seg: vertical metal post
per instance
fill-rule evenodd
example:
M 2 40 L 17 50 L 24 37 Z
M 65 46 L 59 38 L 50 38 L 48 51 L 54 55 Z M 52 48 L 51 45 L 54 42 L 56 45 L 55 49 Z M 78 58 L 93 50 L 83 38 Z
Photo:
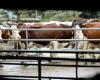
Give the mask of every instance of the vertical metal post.
M 26 29 L 26 39 L 28 39 L 28 33 Z M 26 47 L 28 51 L 28 41 L 26 41 Z
M 76 54 L 76 80 L 78 77 L 78 51 Z
M 78 77 L 78 52 L 76 52 L 76 80 Z M 78 50 L 77 45 L 78 42 L 75 40 L 75 49 Z M 74 32 L 76 33 L 76 28 Z
M 39 59 L 38 62 L 38 80 L 41 80 L 41 59 Z

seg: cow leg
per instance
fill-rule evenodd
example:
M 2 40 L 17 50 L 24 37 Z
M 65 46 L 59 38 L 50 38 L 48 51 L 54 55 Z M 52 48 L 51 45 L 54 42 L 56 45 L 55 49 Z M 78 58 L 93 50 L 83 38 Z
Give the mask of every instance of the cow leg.
M 84 45 L 83 50 L 87 50 L 88 48 L 88 41 L 84 41 Z M 86 59 L 86 58 L 88 54 L 89 53 L 85 54 L 83 52 L 83 56 L 85 57 L 82 58 Z M 85 66 L 87 63 L 87 61 L 85 61 Z
M 26 41 L 25 44 L 25 49 L 27 49 L 27 45 L 28 46 Z
M 59 45 L 58 41 L 52 41 L 54 48 L 54 50 L 58 49 Z M 53 57 L 57 57 L 57 54 L 55 53 L 51 53 L 50 56 Z
M 80 41 L 78 45 L 78 49 L 83 49 L 84 43 L 83 41 Z M 84 58 L 84 54 L 82 53 L 77 56 L 82 59 Z
M 20 45 L 19 41 L 15 41 L 14 44 L 14 49 L 16 49 L 20 50 L 21 49 L 21 45 Z M 18 52 L 18 56 L 21 55 L 21 52 Z
M 19 41 L 18 44 L 18 50 L 21 50 L 21 46 Z M 17 53 L 20 55 L 23 53 L 19 52 Z
M 14 49 L 17 49 L 17 45 L 18 44 L 14 43 Z
M 14 41 L 13 45 L 14 43 L 14 48 L 15 50 L 18 49 L 18 45 L 17 41 Z M 18 56 L 20 54 L 18 51 Z
M 80 42 L 76 42 L 76 47 L 75 48 L 79 50 L 81 49 L 86 50 L 88 46 L 87 44 L 89 43 L 86 41 L 78 41 Z M 79 58 L 84 59 L 86 58 L 86 54 L 83 53 L 79 55 Z

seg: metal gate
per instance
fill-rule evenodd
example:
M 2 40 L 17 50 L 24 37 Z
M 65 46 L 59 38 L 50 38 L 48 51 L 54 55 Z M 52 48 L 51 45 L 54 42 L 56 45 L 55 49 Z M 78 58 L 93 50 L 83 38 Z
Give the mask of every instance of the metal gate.
M 94 53 L 99 54 L 100 52 L 100 51 L 86 50 L 77 50 L 79 49 L 71 50 L 73 49 L 69 50 L 24 50 L 15 49 L 11 50 L 0 50 L 0 52 L 15 52 L 13 53 L 18 52 L 35 52 L 40 53 L 42 52 L 49 53 L 47 52 L 51 53 L 55 53 L 53 54 L 58 53 L 58 54 L 61 53 L 66 53 L 75 54 L 76 56 L 76 58 L 60 58 L 44 57 L 28 56 L 23 56 L 11 55 L 13 54 L 9 55 L 10 54 L 6 55 L 0 55 L 0 59 L 4 59 L 3 60 L 5 59 L 10 60 L 8 59 L 13 60 L 34 60 L 32 61 L 36 60 L 38 62 L 33 64 L 18 63 L 2 62 L 2 60 L 0 64 L 2 64 L 7 65 L 5 64 L 14 65 L 28 65 L 37 66 L 38 68 L 38 75 L 36 76 L 25 76 L 19 75 L 21 76 L 15 75 L 0 75 L 0 77 L 5 77 L 9 78 L 7 77 L 12 78 L 18 78 L 16 79 L 20 78 L 19 80 L 21 80 L 21 78 L 28 79 L 28 80 L 31 79 L 33 80 L 36 79 L 40 80 L 45 79 L 50 79 L 48 80 L 57 79 L 61 79 L 59 80 L 68 79 L 77 79 L 82 77 L 78 77 L 78 68 L 81 67 L 100 67 L 100 66 L 92 65 L 80 65 L 79 62 L 86 62 L 84 61 L 91 62 L 99 62 L 100 60 L 100 59 L 82 59 L 78 58 L 78 55 L 83 53 L 85 54 L 89 53 L 94 54 Z M 49 67 L 53 66 L 58 67 L 58 66 L 63 68 L 64 67 L 75 67 L 75 77 L 70 77 L 72 76 L 66 77 L 60 77 L 56 76 L 58 77 L 51 76 L 47 77 L 49 76 L 43 76 L 42 73 L 42 67 L 44 66 L 51 66 Z M 76 63 L 72 65 L 68 64 L 63 65 L 65 64 L 60 65 L 62 64 L 44 64 L 41 62 L 45 60 L 46 61 L 51 61 L 49 60 L 53 61 L 57 60 L 61 61 L 59 60 L 63 61 L 61 60 L 66 61 L 71 61 Z M 78 42 L 76 41 L 82 41 L 79 39 L 37 39 L 37 41 L 45 41 L 43 40 L 49 41 L 53 40 L 53 41 L 57 40 L 58 41 L 64 41 L 71 40 L 69 41 L 74 41 Z M 35 39 L 24 39 L 22 40 L 29 41 L 35 41 Z M 72 29 L 59 29 L 62 30 L 70 30 Z M 14 39 L 9 39 L 9 41 L 12 40 L 19 41 Z M 58 29 L 49 29 L 50 30 L 60 30 Z M 35 30 L 40 30 L 38 29 L 32 29 Z M 24 29 L 19 29 L 22 30 L 26 30 Z M 47 30 L 47 29 L 43 29 L 43 30 Z M 92 39 L 90 40 L 94 40 L 96 39 Z M 77 30 L 75 29 L 74 29 L 73 30 Z M 84 39 L 83 41 L 85 41 Z M 26 31 L 27 33 L 27 30 Z

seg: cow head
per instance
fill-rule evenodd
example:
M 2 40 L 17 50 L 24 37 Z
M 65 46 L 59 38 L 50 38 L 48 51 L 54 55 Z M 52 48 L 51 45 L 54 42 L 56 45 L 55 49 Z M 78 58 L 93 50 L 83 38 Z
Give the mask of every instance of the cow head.
M 81 28 L 81 25 L 84 25 L 89 22 L 85 19 L 76 19 L 78 20 L 75 19 L 72 23 L 72 27 L 76 27 L 74 26 L 79 25 Z
M 2 38 L 5 39 L 9 39 L 10 37 L 11 34 L 12 36 L 12 31 L 8 30 L 3 30 L 2 33 Z
M 7 40 L 3 40 L 4 39 L 9 39 L 12 34 L 12 31 L 8 30 L 2 30 L 1 36 L 3 42 L 7 42 Z
M 2 39 L 20 39 L 22 37 L 18 34 L 20 33 L 16 30 L 17 31 L 13 30 L 3 30 L 1 35 Z M 6 42 L 7 42 L 7 40 L 3 40 Z
M 95 19 L 87 19 L 85 22 L 81 23 L 79 26 L 80 26 L 81 28 L 86 28 L 86 25 L 88 25 L 89 24 L 89 26 L 93 26 L 93 24 L 91 24 L 91 22 L 95 22 Z M 90 24 L 89 24 L 90 23 Z
M 18 29 L 22 29 L 26 28 L 26 24 L 25 24 L 21 22 L 22 23 L 18 23 L 17 26 Z

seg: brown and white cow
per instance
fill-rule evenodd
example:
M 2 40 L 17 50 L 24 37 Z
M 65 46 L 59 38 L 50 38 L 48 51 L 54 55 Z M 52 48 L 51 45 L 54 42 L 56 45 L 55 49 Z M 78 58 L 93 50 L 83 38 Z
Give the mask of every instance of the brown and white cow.
M 73 26 L 76 26 L 76 29 L 78 25 L 79 28 L 86 28 L 89 30 L 78 30 L 81 32 L 81 36 L 80 34 L 81 38 L 79 39 L 100 39 L 100 30 L 90 30 L 87 28 L 100 28 L 100 22 L 96 22 L 92 19 L 90 20 L 79 20 L 81 21 L 77 20 L 73 21 Z M 82 42 L 84 41 L 79 41 L 82 43 L 83 42 L 83 44 L 81 44 L 83 47 L 82 49 L 88 49 L 99 50 L 96 48 L 100 48 L 100 46 L 98 46 L 100 43 L 100 41 L 95 41 L 97 40 L 93 41 L 95 40 L 91 41 L 86 41 Z M 95 55 L 92 55 L 93 58 L 95 58 Z M 76 32 L 78 31 L 77 29 Z M 76 35 L 77 37 L 77 34 Z M 91 46 L 91 44 L 92 44 L 92 45 Z
M 28 39 L 71 39 L 73 36 L 74 35 L 72 30 L 60 30 L 62 31 L 58 30 L 59 31 L 55 30 L 30 30 L 32 31 L 27 31 L 29 33 L 27 35 Z M 23 24 L 25 23 L 20 23 L 16 26 L 11 26 L 11 28 L 9 29 L 34 29 L 35 28 L 36 29 L 49 28 L 47 29 L 52 28 L 71 28 L 71 26 L 64 24 L 62 24 L 58 23 L 60 24 L 53 23 L 49 22 L 51 23 L 39 24 L 34 23 L 32 24 L 27 23 Z M 19 31 L 21 30 L 4 30 L 2 34 L 2 38 L 5 39 L 11 38 L 12 39 L 17 39 L 21 37 L 22 39 L 26 39 L 26 31 L 23 30 Z M 48 45 L 51 41 L 33 41 L 34 43 L 44 46 Z M 58 49 L 59 43 L 57 42 L 62 42 L 64 41 L 60 41 L 56 42 L 58 41 L 52 41 L 52 43 L 54 47 L 54 49 Z M 27 48 L 28 45 L 26 43 L 25 47 Z M 27 42 L 23 41 L 21 41 L 25 43 Z M 22 44 L 21 45 L 22 47 Z
M 74 36 L 73 31 L 74 30 L 60 30 L 62 31 L 58 30 L 29 30 L 31 31 L 27 31 L 28 35 L 27 33 L 28 37 L 28 39 L 69 39 L 73 38 L 73 34 Z M 61 24 L 60 25 L 60 22 L 58 26 L 56 23 L 40 24 L 32 24 L 34 25 L 30 24 L 32 25 L 28 24 L 28 25 L 23 23 L 19 23 L 17 26 L 18 29 L 39 29 L 48 28 L 46 29 L 53 28 L 66 28 L 64 29 L 69 28 L 71 28 L 71 26 L 63 24 Z M 49 41 L 33 41 L 34 43 L 39 44 L 45 46 L 49 44 L 51 42 Z M 26 32 L 25 30 L 21 30 L 19 33 L 22 39 L 26 39 Z M 56 43 L 55 45 L 55 41 L 54 44 L 54 50 L 56 48 L 57 50 L 58 48 L 58 44 L 56 40 L 57 45 Z M 62 43 L 60 42 L 66 42 L 64 41 L 58 41 L 58 42 Z M 57 46 L 55 47 L 55 46 L 56 44 Z
M 14 49 L 12 48 L 18 49 L 19 46 L 20 48 L 19 41 L 17 41 L 17 39 L 21 39 L 21 36 L 20 36 L 16 26 L 14 25 L 13 25 L 9 27 L 9 25 L 5 27 L 2 27 L 1 25 L 0 29 L 1 27 L 0 34 L 0 39 L 1 37 L 0 42 L 2 45 L 6 45 L 2 47 L 5 49 L 3 50 L 5 50 Z M 8 39 L 15 39 L 15 41 L 11 40 Z M 14 29 L 15 30 L 10 30 L 10 29 Z M 7 40 L 4 40 L 5 39 Z

